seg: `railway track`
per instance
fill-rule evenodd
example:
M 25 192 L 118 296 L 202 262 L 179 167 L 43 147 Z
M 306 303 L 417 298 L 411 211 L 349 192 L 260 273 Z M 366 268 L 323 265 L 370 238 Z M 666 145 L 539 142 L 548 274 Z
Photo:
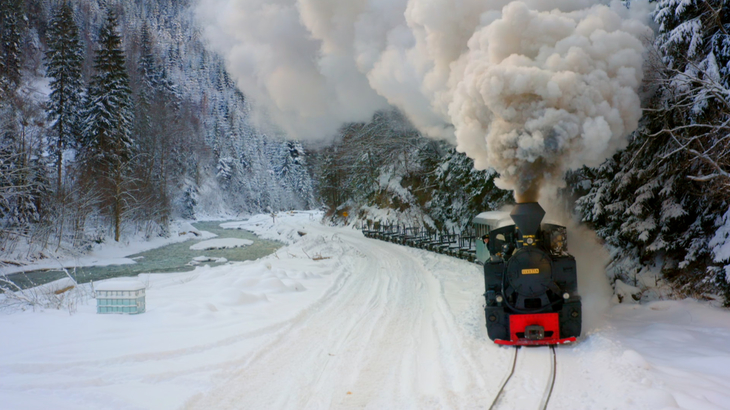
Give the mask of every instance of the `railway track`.
M 489 410 L 497 410 L 502 408 L 519 409 L 536 408 L 540 410 L 546 410 L 551 397 L 555 381 L 557 359 L 556 358 L 555 346 L 549 346 L 550 351 L 548 360 L 545 360 L 546 349 L 542 348 L 530 347 L 523 349 L 519 347 L 515 348 L 512 364 L 502 383 L 498 392 L 490 406 Z M 540 365 L 540 361 L 543 368 L 535 368 L 536 364 Z M 521 350 L 525 354 L 520 354 Z

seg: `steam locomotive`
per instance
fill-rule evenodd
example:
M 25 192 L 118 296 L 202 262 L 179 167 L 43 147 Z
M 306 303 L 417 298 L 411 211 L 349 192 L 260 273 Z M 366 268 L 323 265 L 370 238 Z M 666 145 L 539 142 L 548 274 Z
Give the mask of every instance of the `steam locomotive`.
M 567 251 L 566 227 L 550 223 L 541 223 L 546 212 L 535 202 L 517 204 L 510 214 L 503 212 L 483 212 L 472 220 L 477 235 L 484 240 L 477 242 L 477 258 L 484 264 L 485 294 L 485 312 L 488 335 L 495 343 L 503 345 L 548 345 L 574 342 L 581 331 L 581 299 L 577 292 L 576 261 Z

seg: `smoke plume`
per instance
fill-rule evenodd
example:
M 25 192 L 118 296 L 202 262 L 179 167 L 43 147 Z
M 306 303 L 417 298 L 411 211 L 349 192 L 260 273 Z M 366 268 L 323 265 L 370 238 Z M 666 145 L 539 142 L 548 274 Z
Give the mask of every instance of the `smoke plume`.
M 367 121 L 375 111 L 397 106 L 424 135 L 453 142 L 458 150 L 473 158 L 478 169 L 494 168 L 501 174 L 500 187 L 516 190 L 519 200 L 535 200 L 542 185 L 559 183 L 566 169 L 598 164 L 625 144 L 625 136 L 636 128 L 642 111 L 637 91 L 642 80 L 643 43 L 652 33 L 640 18 L 635 18 L 618 0 L 606 5 L 594 0 L 346 0 L 199 0 L 198 14 L 211 45 L 225 56 L 227 67 L 241 89 L 267 117 L 292 137 L 325 142 L 332 139 L 342 122 Z

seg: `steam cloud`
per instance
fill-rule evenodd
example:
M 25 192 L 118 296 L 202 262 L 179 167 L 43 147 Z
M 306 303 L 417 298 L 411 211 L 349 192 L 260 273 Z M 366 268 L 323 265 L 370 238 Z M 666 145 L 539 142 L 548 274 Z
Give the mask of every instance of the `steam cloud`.
M 605 325 L 607 315 L 612 305 L 611 300 L 613 293 L 606 268 L 611 259 L 608 250 L 601 242 L 596 233 L 573 218 L 561 204 L 556 192 L 548 192 L 543 201 L 546 215 L 542 222 L 556 223 L 567 227 L 568 250 L 575 258 L 577 265 L 577 272 L 578 286 L 582 299 L 583 335 L 589 334 Z
M 642 111 L 637 91 L 642 81 L 643 43 L 652 33 L 642 21 L 646 10 L 637 18 L 617 1 L 605 5 L 593 0 L 356 0 L 199 0 L 198 14 L 210 43 L 226 57 L 227 67 L 242 91 L 291 137 L 325 142 L 332 139 L 342 122 L 367 121 L 376 110 L 397 106 L 421 132 L 430 137 L 450 141 L 475 161 L 477 169 L 494 168 L 501 174 L 501 187 L 516 190 L 519 200 L 535 200 L 542 182 L 557 184 L 567 168 L 598 164 L 625 144 L 625 136 L 636 128 Z

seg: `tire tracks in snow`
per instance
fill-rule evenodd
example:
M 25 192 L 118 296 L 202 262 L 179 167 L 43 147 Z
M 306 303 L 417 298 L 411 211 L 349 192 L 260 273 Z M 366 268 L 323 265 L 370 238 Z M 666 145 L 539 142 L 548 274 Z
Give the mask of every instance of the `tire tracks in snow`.
M 433 260 L 406 248 L 363 238 L 356 233 L 342 235 L 340 239 L 366 257 L 345 256 L 342 260 L 344 272 L 342 283 L 313 306 L 300 314 L 287 329 L 281 331 L 229 376 L 227 380 L 206 394 L 194 397 L 186 404 L 185 409 L 287 408 L 294 409 L 343 408 L 473 408 L 479 401 L 488 402 L 490 391 L 496 391 L 500 376 L 488 371 L 482 341 L 466 340 L 471 336 L 458 326 L 438 278 L 430 270 L 434 264 Z

